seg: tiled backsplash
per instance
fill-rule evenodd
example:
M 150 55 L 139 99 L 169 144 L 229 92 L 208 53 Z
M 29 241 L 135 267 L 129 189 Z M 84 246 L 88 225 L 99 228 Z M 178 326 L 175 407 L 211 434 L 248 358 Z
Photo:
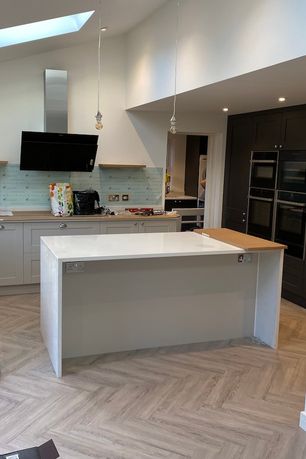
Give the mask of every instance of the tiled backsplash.
M 98 191 L 100 195 L 101 204 L 112 207 L 117 206 L 123 207 L 144 206 L 162 206 L 163 169 L 154 167 L 139 169 L 134 168 L 120 169 L 101 169 L 97 166 L 91 173 L 81 172 L 56 172 L 34 171 L 21 171 L 18 164 L 9 164 L 0 168 L 0 207 L 15 209 L 49 209 L 48 185 L 53 182 L 67 182 L 71 183 L 73 190 L 83 190 L 91 188 Z M 107 196 L 111 194 L 120 194 L 120 202 L 109 202 Z M 129 202 L 121 201 L 121 194 L 129 194 Z

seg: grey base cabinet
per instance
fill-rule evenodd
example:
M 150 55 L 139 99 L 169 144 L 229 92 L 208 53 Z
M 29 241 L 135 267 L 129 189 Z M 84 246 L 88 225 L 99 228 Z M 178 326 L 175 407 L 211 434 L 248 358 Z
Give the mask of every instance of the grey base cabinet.
M 3 224 L 0 224 L 0 286 L 18 285 L 23 283 L 23 228 L 21 224 L 14 224 L 7 223 Z
M 100 228 L 100 224 L 97 222 L 55 222 L 46 222 L 24 223 L 24 284 L 40 283 L 40 236 L 78 235 L 99 234 Z
M 178 219 L 153 219 L 142 221 L 138 220 L 136 221 L 80 222 L 75 221 L 69 222 L 66 219 L 65 222 L 56 221 L 52 222 L 14 223 L 5 223 L 0 225 L 0 286 L 4 286 L 28 284 L 36 284 L 40 282 L 40 237 L 44 236 L 106 234 L 116 234 L 154 232 L 174 232 L 178 230 Z

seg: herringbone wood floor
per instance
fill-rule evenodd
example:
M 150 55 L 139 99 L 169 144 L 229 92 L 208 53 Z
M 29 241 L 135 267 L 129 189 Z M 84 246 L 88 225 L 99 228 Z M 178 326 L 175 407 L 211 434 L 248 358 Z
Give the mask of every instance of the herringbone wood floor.
M 0 297 L 0 353 L 1 360 L 0 401 L 0 453 L 31 446 L 53 437 L 63 459 L 184 459 L 299 459 L 306 458 L 306 433 L 298 428 L 299 412 L 303 409 L 306 390 L 306 310 L 284 301 L 282 307 L 280 345 L 278 352 L 247 340 L 133 352 L 68 361 L 65 366 L 65 377 L 58 381 L 53 373 L 39 333 L 39 295 Z

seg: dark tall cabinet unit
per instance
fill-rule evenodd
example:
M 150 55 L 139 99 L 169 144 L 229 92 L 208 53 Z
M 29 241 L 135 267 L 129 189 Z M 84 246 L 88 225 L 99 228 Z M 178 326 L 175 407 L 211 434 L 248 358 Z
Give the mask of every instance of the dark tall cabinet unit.
M 225 168 L 225 172 L 222 226 L 246 233 L 246 226 L 248 199 L 249 177 L 251 151 L 296 150 L 306 150 L 306 105 L 230 116 L 228 120 L 227 142 Z M 306 307 L 306 261 L 285 254 L 283 281 L 283 296 L 288 299 Z
M 223 208 L 223 216 L 224 226 L 242 232 L 246 232 L 246 222 L 247 204 L 249 177 L 249 170 L 252 146 L 254 141 L 255 127 L 248 117 L 229 117 L 228 129 L 227 148 L 225 171 L 224 197 Z

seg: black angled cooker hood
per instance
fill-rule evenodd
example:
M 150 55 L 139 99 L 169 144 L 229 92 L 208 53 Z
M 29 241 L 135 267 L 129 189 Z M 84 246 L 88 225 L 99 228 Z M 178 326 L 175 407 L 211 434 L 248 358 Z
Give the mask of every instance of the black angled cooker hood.
M 42 132 L 22 131 L 21 146 L 20 169 L 23 170 L 49 171 L 75 171 L 92 172 L 95 162 L 97 147 L 98 135 L 75 134 L 59 133 Z

